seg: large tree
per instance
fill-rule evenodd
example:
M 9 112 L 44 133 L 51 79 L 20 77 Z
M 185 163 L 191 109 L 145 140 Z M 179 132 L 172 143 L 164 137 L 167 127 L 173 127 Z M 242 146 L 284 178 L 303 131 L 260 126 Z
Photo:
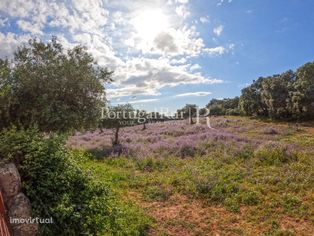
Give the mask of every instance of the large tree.
M 262 87 L 262 82 L 265 78 L 261 77 L 255 81 L 253 81 L 253 84 L 242 90 L 242 94 L 239 101 L 239 105 L 242 112 L 247 115 L 252 116 L 267 116 L 268 112 L 266 104 L 262 101 L 261 93 Z
M 0 63 L 1 91 L 1 125 L 6 126 L 9 124 L 25 127 L 36 125 L 43 131 L 66 131 L 72 129 L 89 128 L 95 125 L 100 117 L 101 111 L 101 107 L 104 103 L 104 82 L 110 82 L 112 72 L 98 66 L 91 55 L 87 53 L 86 48 L 81 46 L 77 46 L 71 49 L 65 50 L 54 36 L 51 41 L 46 43 L 31 39 L 27 45 L 22 45 L 16 52 L 12 61 L 13 66 L 9 67 L 7 62 L 2 60 Z
M 270 118 L 287 118 L 291 117 L 291 112 L 289 108 L 289 87 L 291 83 L 293 83 L 295 77 L 295 73 L 290 70 L 280 75 L 276 75 L 266 78 L 262 82 L 262 89 L 261 93 L 262 101 L 267 105 L 268 114 Z
M 314 62 L 308 63 L 298 69 L 296 75 L 296 79 L 291 89 L 291 108 L 294 114 L 298 118 L 314 119 Z

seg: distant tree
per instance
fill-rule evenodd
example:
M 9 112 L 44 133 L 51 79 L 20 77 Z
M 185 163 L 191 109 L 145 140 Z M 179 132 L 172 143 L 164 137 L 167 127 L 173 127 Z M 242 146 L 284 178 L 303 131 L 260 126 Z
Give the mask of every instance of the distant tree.
M 194 124 L 193 117 L 196 117 L 198 108 L 197 105 L 193 104 L 187 104 L 182 108 L 177 110 L 178 115 L 179 114 L 183 114 L 182 115 L 184 119 L 189 119 L 189 124 Z
M 234 97 L 236 98 L 215 99 L 212 99 L 206 106 L 206 108 L 210 110 L 210 114 L 213 115 L 239 115 L 239 97 Z
M 268 112 L 266 104 L 262 101 L 261 90 L 262 92 L 262 81 L 266 78 L 260 77 L 258 80 L 254 81 L 253 80 L 253 84 L 242 90 L 242 94 L 239 101 L 239 105 L 241 110 L 245 115 L 254 116 L 267 116 Z
M 107 108 L 104 112 L 103 116 L 104 116 L 102 120 L 100 122 L 100 127 L 105 128 L 110 128 L 114 130 L 114 137 L 112 140 L 113 147 L 114 146 L 119 144 L 119 132 L 122 127 L 132 126 L 136 124 L 137 120 L 135 116 L 135 111 L 133 107 L 129 104 L 125 104 L 125 105 L 112 106 Z
M 138 124 L 142 124 L 143 126 L 142 130 L 145 130 L 146 129 L 146 125 L 148 122 L 148 117 L 149 119 L 148 113 L 144 110 L 137 110 L 137 118 L 136 123 Z
M 10 67 L 6 61 L 1 60 L 0 65 L 1 89 L 1 125 L 6 126 L 9 124 L 13 124 L 27 128 L 36 124 L 41 131 L 66 131 L 72 129 L 89 128 L 95 125 L 100 116 L 101 108 L 104 103 L 104 88 L 103 83 L 111 81 L 112 72 L 110 72 L 105 68 L 100 68 L 94 61 L 93 57 L 87 53 L 85 47 L 77 46 L 66 51 L 54 36 L 51 41 L 46 43 L 35 40 L 30 40 L 28 45 L 23 45 L 16 51 L 12 62 L 14 66 Z

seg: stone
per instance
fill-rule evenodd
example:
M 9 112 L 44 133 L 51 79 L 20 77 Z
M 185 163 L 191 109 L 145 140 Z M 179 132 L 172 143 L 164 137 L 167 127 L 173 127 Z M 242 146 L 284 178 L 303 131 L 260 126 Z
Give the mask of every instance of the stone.
M 21 179 L 18 171 L 16 167 L 13 163 L 9 163 L 11 164 L 5 164 L 4 166 L 0 167 L 0 186 L 2 190 L 5 200 L 7 201 L 11 198 L 15 196 L 20 192 L 21 188 Z
M 12 200 L 12 205 L 10 209 L 9 210 L 9 216 L 11 223 L 12 229 L 15 236 L 32 236 L 37 235 L 38 229 L 38 225 L 35 223 L 31 223 L 32 218 L 31 210 L 31 206 L 29 200 L 23 193 L 19 193 L 19 194 L 15 196 Z M 17 222 L 12 223 L 12 222 L 15 218 L 16 219 L 20 220 L 22 219 L 26 222 L 22 222 L 16 223 Z

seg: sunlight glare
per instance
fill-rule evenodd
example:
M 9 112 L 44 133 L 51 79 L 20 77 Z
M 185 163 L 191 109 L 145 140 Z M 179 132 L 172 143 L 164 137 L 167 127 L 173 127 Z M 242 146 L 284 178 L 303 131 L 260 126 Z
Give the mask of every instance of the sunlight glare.
M 168 17 L 163 13 L 161 9 L 148 9 L 143 11 L 136 17 L 135 18 L 133 22 L 133 25 L 140 37 L 144 40 L 150 40 L 154 38 L 155 38 L 155 36 L 161 32 L 166 30 L 169 26 Z

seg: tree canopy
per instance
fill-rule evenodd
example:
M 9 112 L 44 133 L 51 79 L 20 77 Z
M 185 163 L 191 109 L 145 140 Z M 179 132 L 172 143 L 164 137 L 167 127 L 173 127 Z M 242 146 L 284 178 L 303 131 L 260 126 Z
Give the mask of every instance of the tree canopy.
M 102 68 L 97 65 L 91 55 L 87 53 L 86 48 L 81 46 L 77 46 L 71 49 L 65 50 L 54 36 L 51 41 L 47 43 L 40 42 L 35 39 L 29 41 L 29 43 L 18 48 L 14 55 L 14 59 L 10 62 L 4 59 L 0 59 L 0 101 L 1 109 L 0 116 L 2 128 L 12 124 L 26 128 L 36 125 L 42 131 L 66 131 L 72 129 L 89 128 L 96 125 L 101 113 L 101 108 L 104 104 L 104 82 L 110 82 L 112 73 L 106 68 Z

